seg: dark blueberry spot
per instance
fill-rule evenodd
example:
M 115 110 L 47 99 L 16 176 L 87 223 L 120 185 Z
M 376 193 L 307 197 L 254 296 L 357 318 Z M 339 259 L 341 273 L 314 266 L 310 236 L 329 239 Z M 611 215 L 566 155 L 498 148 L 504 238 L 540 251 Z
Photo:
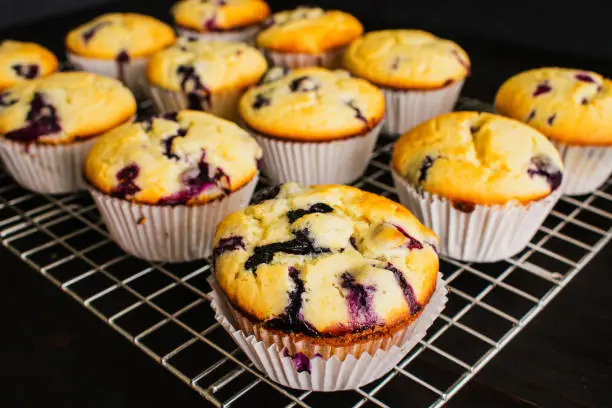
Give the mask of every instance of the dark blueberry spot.
M 575 77 L 578 81 L 580 81 L 588 83 L 596 83 L 595 79 L 589 75 L 585 73 L 578 73 L 580 74 L 576 74 Z
M 531 163 L 527 171 L 530 177 L 540 176 L 545 178 L 550 187 L 551 192 L 556 190 L 561 184 L 562 180 L 562 174 L 560 170 L 552 163 L 549 157 L 545 156 L 536 156 L 531 158 Z
M 600 84 L 597 88 L 597 92 L 602 92 L 603 90 L 603 86 L 601 85 Z
M 213 250 L 212 261 L 213 265 L 215 265 L 216 259 L 221 255 L 226 252 L 233 251 L 240 249 L 246 249 L 244 242 L 242 237 L 238 236 L 231 236 L 233 237 L 224 238 L 220 239 L 217 245 Z
M 262 94 L 257 94 L 254 102 L 252 106 L 254 110 L 255 109 L 260 109 L 271 104 L 271 100 L 267 97 Z
M 16 75 L 21 77 L 25 79 L 33 79 L 39 76 L 39 66 L 36 64 L 16 64 L 11 67 L 15 72 Z
M 45 101 L 43 95 L 37 91 L 30 102 L 30 109 L 26 117 L 27 121 L 26 126 L 4 134 L 7 139 L 29 143 L 33 142 L 43 136 L 60 132 L 61 128 L 55 107 Z
M 256 159 L 256 167 L 259 171 L 262 167 L 263 159 L 261 157 Z
M 321 248 L 316 246 L 312 238 L 310 238 L 308 230 L 299 230 L 294 232 L 295 238 L 289 241 L 269 244 L 255 248 L 253 254 L 247 260 L 245 264 L 245 269 L 250 270 L 255 273 L 258 266 L 262 264 L 269 264 L 273 260 L 275 253 L 285 253 L 295 255 L 317 255 L 332 252 L 327 248 Z
M 203 152 L 197 167 L 184 173 L 181 180 L 182 184 L 187 188 L 169 196 L 161 198 L 157 203 L 161 205 L 180 205 L 188 203 L 188 201 L 200 195 L 205 190 L 211 187 L 216 187 L 222 190 L 224 194 L 230 194 L 230 178 L 221 168 L 215 168 L 211 175 L 210 170 L 210 166 L 205 159 L 205 152 Z
M 367 124 L 368 124 L 368 121 L 366 117 L 364 117 L 361 111 L 356 105 L 354 100 L 352 100 L 346 104 L 348 106 L 355 111 L 355 118 L 356 118 Z
M 280 192 L 282 185 L 282 184 L 274 187 L 268 190 L 264 191 L 264 193 L 256 197 L 256 200 L 253 201 L 252 204 L 258 204 L 264 201 L 276 198 Z
M 475 209 L 475 205 L 472 203 L 461 201 L 452 201 L 451 203 L 452 207 L 463 213 L 472 213 Z
M 183 65 L 179 65 L 177 69 L 177 73 L 181 78 L 181 88 L 184 92 L 188 92 L 188 99 L 189 109 L 201 110 L 204 102 L 210 107 L 210 91 L 202 82 L 200 77 L 193 66 Z
M 537 85 L 537 86 L 535 90 L 531 96 L 536 97 L 540 95 L 545 94 L 552 91 L 552 87 L 546 81 Z
M 534 110 L 532 110 L 529 114 L 527 118 L 526 117 L 526 122 L 528 122 L 534 119 L 536 114 L 536 111 Z
M 216 15 L 213 15 L 213 16 L 206 20 L 205 19 L 204 26 L 205 30 L 208 31 L 218 31 L 218 28 L 216 24 Z
M 422 163 L 420 168 L 419 170 L 418 183 L 420 184 L 424 182 L 426 180 L 429 169 L 433 166 L 435 159 L 430 156 L 426 156 Z
M 320 336 L 319 332 L 307 322 L 303 318 L 301 311 L 303 301 L 302 296 L 305 291 L 305 286 L 303 281 L 300 276 L 300 271 L 293 267 L 289 267 L 289 276 L 294 285 L 294 289 L 288 293 L 288 304 L 281 316 L 268 320 L 264 325 L 266 328 L 288 332 L 302 333 L 314 337 Z
M 191 110 L 203 110 L 206 106 L 211 107 L 211 95 L 208 93 L 192 92 L 188 92 L 187 97 L 188 104 L 187 108 Z
M 581 104 L 584 106 L 588 105 L 589 101 L 587 98 L 583 98 L 581 101 Z
M 471 73 L 471 66 L 468 62 L 464 60 L 460 53 L 456 50 L 453 49 L 452 52 L 459 62 L 465 69 L 467 74 L 470 75 Z
M 145 119 L 140 122 L 144 130 L 148 132 L 152 130 L 152 126 L 153 120 L 158 119 L 162 119 L 175 122 L 178 122 L 178 112 L 169 112 L 164 114 L 156 115 L 152 115 Z
M 292 210 L 287 212 L 287 217 L 291 225 L 293 223 L 302 217 L 308 214 L 317 213 L 330 213 L 334 211 L 332 207 L 324 203 L 317 203 L 312 205 L 307 209 L 302 209 Z
M 10 100 L 8 98 L 10 94 L 9 92 L 3 92 L 5 93 L 0 93 L 0 107 L 8 107 L 13 105 L 18 102 L 18 99 L 14 99 Z
M 414 314 L 421 310 L 422 306 L 418 302 L 412 286 L 407 282 L 403 273 L 393 265 L 388 262 L 385 268 L 393 273 L 395 278 L 401 289 L 411 314 Z
M 400 58 L 399 57 L 395 57 L 392 62 L 391 66 L 391 70 L 397 70 L 399 67 L 400 62 Z
M 125 167 L 118 172 L 116 176 L 119 182 L 117 186 L 111 192 L 111 196 L 119 198 L 125 198 L 129 196 L 132 196 L 140 191 L 140 188 L 135 184 L 135 180 L 139 174 L 139 168 L 136 164 L 132 164 Z
M 350 245 L 356 250 L 358 251 L 359 250 L 357 245 L 356 238 L 353 236 L 351 236 L 349 240 Z
M 556 114 L 554 114 L 552 115 L 547 118 L 547 122 L 549 126 L 552 126 L 556 118 Z
M 392 225 L 409 240 L 408 241 L 404 246 L 408 249 L 410 250 L 417 249 L 423 249 L 423 246 L 421 242 L 407 233 L 407 231 L 400 226 L 396 225 Z
M 299 373 L 302 372 L 306 372 L 310 373 L 311 371 L 310 359 L 304 354 L 300 352 L 298 352 L 295 356 L 294 358 L 296 367 L 296 371 Z
M 103 21 L 95 24 L 87 30 L 82 33 L 82 38 L 85 43 L 88 43 L 99 30 L 104 27 L 113 24 L 109 21 Z
M 348 272 L 346 272 L 341 275 L 342 282 L 341 283 L 342 288 L 347 290 L 346 298 L 349 311 L 349 317 L 354 329 L 358 330 L 367 328 L 376 324 L 377 320 L 377 316 L 373 309 L 373 296 L 376 290 L 376 286 L 367 286 L 357 283 L 353 275 Z
M 115 59 L 117 64 L 118 72 L 118 76 L 120 81 L 125 82 L 126 77 L 125 74 L 125 65 L 129 63 L 130 61 L 130 57 L 126 50 L 121 50 L 118 54 Z
M 198 40 L 198 38 L 193 36 L 190 36 L 186 37 L 187 41 L 190 42 L 197 42 Z
M 173 159 L 177 161 L 181 158 L 177 154 L 172 151 L 172 145 L 174 140 L 178 137 L 184 137 L 187 133 L 187 129 L 179 128 L 176 134 L 169 136 L 162 140 L 163 152 L 162 154 L 169 159 Z
M 289 85 L 291 92 L 309 92 L 317 90 L 318 86 L 310 77 L 306 76 L 295 78 L 295 79 L 291 81 Z

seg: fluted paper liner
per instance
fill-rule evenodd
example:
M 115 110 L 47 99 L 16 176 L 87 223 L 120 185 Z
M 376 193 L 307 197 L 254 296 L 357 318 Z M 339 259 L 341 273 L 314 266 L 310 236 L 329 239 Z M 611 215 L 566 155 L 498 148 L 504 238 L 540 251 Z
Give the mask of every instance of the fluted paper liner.
M 274 66 L 282 66 L 293 69 L 303 67 L 314 67 L 312 66 L 324 67 L 330 69 L 338 69 L 342 67 L 342 57 L 347 47 L 341 47 L 317 55 L 298 53 L 279 52 L 268 50 L 264 50 L 265 55 L 271 60 Z
M 257 183 L 258 178 L 256 175 L 248 184 L 226 196 L 201 205 L 185 206 L 187 205 L 168 206 L 141 204 L 114 197 L 101 192 L 92 186 L 87 186 L 112 237 L 124 251 L 137 257 L 151 261 L 182 262 L 205 258 L 211 254 L 216 226 L 228 214 L 246 206 L 249 202 Z
M 561 195 L 561 187 L 543 199 L 523 205 L 518 202 L 510 202 L 504 205 L 475 205 L 472 212 L 456 209 L 451 200 L 423 191 L 418 191 L 407 181 L 393 170 L 393 177 L 400 202 L 407 208 L 425 225 L 434 231 L 440 238 L 439 253 L 455 259 L 472 262 L 495 262 L 513 256 L 525 248 L 551 210 Z
M 357 358 L 350 353 L 342 360 L 336 356 L 326 357 L 334 353 L 320 346 L 321 357 L 317 356 L 309 360 L 310 369 L 299 372 L 294 359 L 291 355 L 291 350 L 303 348 L 302 344 L 291 344 L 288 336 L 279 336 L 285 340 L 279 340 L 270 338 L 258 339 L 253 335 L 239 329 L 234 319 L 231 306 L 212 275 L 209 279 L 213 291 L 210 295 L 212 308 L 215 312 L 215 318 L 232 337 L 253 363 L 258 370 L 264 373 L 274 381 L 285 386 L 298 389 L 320 391 L 334 391 L 354 389 L 376 380 L 392 370 L 425 335 L 427 330 L 441 313 L 447 301 L 447 289 L 441 274 L 438 274 L 436 289 L 418 319 L 405 329 L 402 335 L 402 341 L 386 350 L 378 349 L 372 354 L 364 352 Z M 286 343 L 286 347 L 278 346 Z
M 242 29 L 222 31 L 200 32 L 188 29 L 176 25 L 176 30 L 179 35 L 190 38 L 197 38 L 206 41 L 216 41 L 239 42 L 243 42 L 251 44 L 254 42 L 255 37 L 262 28 L 258 25 L 252 25 Z
M 209 102 L 199 98 L 197 106 L 192 106 L 188 97 L 188 93 L 172 91 L 151 85 L 149 91 L 152 99 L 157 109 L 160 113 L 173 112 L 186 109 L 192 109 L 201 110 L 229 120 L 238 121 L 238 103 L 244 91 L 243 89 L 209 94 Z
M 253 130 L 249 129 L 263 150 L 262 170 L 275 184 L 293 181 L 304 185 L 323 184 L 346 184 L 354 181 L 362 175 L 370 160 L 381 127 L 380 123 L 364 135 L 354 136 L 343 140 L 320 142 L 299 142 L 279 139 L 262 135 Z
M 593 192 L 604 183 L 606 182 L 612 172 L 612 147 L 604 146 L 586 146 L 572 145 L 557 141 L 551 140 L 560 153 L 564 166 L 564 179 L 562 188 L 564 194 L 573 195 L 581 195 Z
M 98 137 L 94 137 L 65 144 L 54 145 L 33 143 L 29 144 L 17 142 L 0 137 L 0 156 L 9 175 L 19 184 L 25 188 L 41 194 L 61 194 L 74 192 L 86 189 L 82 176 L 85 157 Z
M 459 81 L 447 86 L 439 89 L 431 90 L 403 90 L 387 88 L 381 88 L 385 97 L 386 111 L 382 132 L 391 135 L 401 135 L 417 125 L 438 115 L 452 111 L 459 97 L 464 81 Z

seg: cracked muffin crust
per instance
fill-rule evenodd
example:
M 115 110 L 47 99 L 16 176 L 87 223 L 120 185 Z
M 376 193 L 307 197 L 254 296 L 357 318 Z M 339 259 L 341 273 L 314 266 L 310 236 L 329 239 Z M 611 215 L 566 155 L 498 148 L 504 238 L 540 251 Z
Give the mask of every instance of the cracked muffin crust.
M 88 154 L 85 164 L 85 177 L 97 189 L 112 196 L 144 204 L 163 205 L 196 205 L 208 202 L 237 190 L 253 179 L 258 171 L 258 162 L 261 157 L 261 150 L 253 138 L 235 124 L 207 113 L 186 110 L 153 117 L 149 120 L 125 125 L 108 132 L 99 139 Z
M 64 72 L 21 83 L 0 94 L 0 135 L 7 139 L 25 143 L 62 144 L 95 136 L 131 119 L 137 111 L 136 103 L 132 93 L 117 80 L 86 72 Z
M 402 89 L 437 89 L 465 79 L 470 73 L 470 59 L 464 50 L 452 41 L 439 38 L 429 32 L 418 30 L 382 30 L 368 33 L 361 38 L 351 43 L 344 56 L 344 66 L 355 75 L 366 79 L 380 86 Z
M 58 62 L 54 54 L 44 47 L 34 43 L 5 40 L 0 43 L 0 91 L 25 81 L 47 76 L 57 70 Z
M 525 203 L 546 197 L 560 186 L 563 176 L 562 171 L 563 167 L 559 154 L 552 144 L 538 131 L 518 121 L 497 115 L 473 112 L 456 112 L 439 116 L 416 127 L 401 137 L 394 148 L 392 160 L 393 170 L 415 187 L 460 203 L 489 205 L 506 203 L 513 200 Z
M 359 135 L 373 128 L 383 118 L 385 107 L 384 97 L 380 90 L 364 80 L 351 77 L 348 72 L 340 70 L 334 71 L 315 67 L 290 70 L 276 67 L 269 71 L 264 77 L 261 84 L 248 90 L 240 100 L 240 114 L 248 126 L 268 136 L 303 141 L 318 141 L 335 140 Z
M 435 289 L 438 270 L 437 237 L 402 206 L 386 198 L 348 186 L 324 185 L 305 188 L 292 182 L 274 190 L 261 202 L 229 215 L 218 225 L 213 253 L 213 262 L 218 283 L 234 307 L 246 316 L 270 330 L 327 344 L 343 345 L 382 337 L 408 325 L 417 318 Z
M 495 107 L 498 112 L 526 123 L 542 132 L 551 139 L 576 145 L 596 145 L 607 146 L 612 145 L 612 81 L 596 73 L 582 70 L 562 68 L 540 68 L 519 73 L 505 82 L 498 91 L 495 101 Z
M 260 23 L 266 19 L 270 14 L 270 10 L 268 6 L 264 1 L 258 0 L 181 0 L 173 6 L 171 11 L 173 15 L 175 23 L 181 27 L 191 30 L 200 32 L 223 31 L 241 28 Z

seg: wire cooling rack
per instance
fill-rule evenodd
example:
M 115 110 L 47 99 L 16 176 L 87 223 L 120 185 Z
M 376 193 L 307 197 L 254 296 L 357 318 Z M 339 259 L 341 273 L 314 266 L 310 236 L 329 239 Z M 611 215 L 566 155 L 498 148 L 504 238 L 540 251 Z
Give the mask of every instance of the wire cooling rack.
M 215 319 L 208 303 L 210 265 L 207 260 L 182 264 L 149 263 L 127 255 L 110 239 L 90 198 L 84 193 L 56 197 L 33 194 L 14 184 L 9 177 L 0 172 L 0 238 L 2 245 L 35 269 L 199 393 L 215 406 L 317 406 L 351 407 L 372 406 L 389 407 L 402 394 L 402 401 L 414 407 L 441 407 L 538 314 L 606 244 L 612 235 L 612 184 L 608 183 L 591 195 L 577 198 L 563 197 L 525 250 L 510 259 L 490 264 L 463 263 L 447 259 L 441 259 L 441 269 L 450 287 L 449 301 L 443 314 L 429 330 L 427 335 L 394 370 L 376 382 L 352 391 L 325 393 L 292 390 L 277 385 L 258 372 Z M 354 186 L 397 200 L 388 166 L 394 141 L 381 137 L 366 173 Z M 487 106 L 475 100 L 463 98 L 459 106 L 464 109 L 487 110 Z M 266 186 L 265 179 L 258 187 L 259 191 Z

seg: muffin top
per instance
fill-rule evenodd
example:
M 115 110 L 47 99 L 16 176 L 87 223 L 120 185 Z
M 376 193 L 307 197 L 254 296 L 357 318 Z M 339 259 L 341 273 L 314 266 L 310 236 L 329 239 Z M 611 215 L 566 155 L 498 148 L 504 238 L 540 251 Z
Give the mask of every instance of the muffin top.
M 58 66 L 58 61 L 54 54 L 45 48 L 37 44 L 28 42 L 20 42 L 9 40 L 5 40 L 0 43 L 0 90 L 3 90 L 16 84 L 24 81 L 46 76 L 56 71 Z
M 86 158 L 85 167 L 85 176 L 90 183 L 101 191 L 112 196 L 144 204 L 163 205 L 195 205 L 205 203 L 237 190 L 252 180 L 258 171 L 258 163 L 262 153 L 255 140 L 245 131 L 233 123 L 204 112 L 186 110 L 153 117 L 146 121 L 127 124 L 105 134 L 96 142 Z
M 261 22 L 269 16 L 270 10 L 267 4 L 261 0 L 181 0 L 173 6 L 171 11 L 174 17 L 175 23 L 180 26 L 191 30 L 203 32 L 228 30 L 243 27 Z
M 579 145 L 612 145 L 612 82 L 596 73 L 581 70 L 561 68 L 541 68 L 523 72 L 507 80 L 501 87 L 496 95 L 495 106 L 498 112 L 529 124 L 539 130 L 552 139 Z
M 97 135 L 131 119 L 136 112 L 137 106 L 132 93 L 117 80 L 99 75 L 85 72 L 64 72 L 21 83 L 5 91 L 0 94 L 0 135 L 11 140 L 27 143 L 61 144 Z
M 266 61 L 260 52 L 254 48 L 243 43 L 237 43 L 199 40 L 191 38 L 179 38 L 174 45 L 155 54 L 151 59 L 148 65 L 148 78 L 153 85 L 174 91 L 190 92 L 194 91 L 217 92 L 240 89 L 257 83 L 268 67 Z
M 470 112 L 456 112 L 439 116 L 419 125 L 401 137 L 394 148 L 392 162 L 393 170 L 416 187 L 460 203 L 489 205 L 506 203 L 514 200 L 525 203 L 547 196 L 562 183 L 562 162 L 556 149 L 540 132 L 518 121 L 493 114 Z
M 73 53 L 85 57 L 105 59 L 112 59 L 120 57 L 145 57 L 175 42 L 175 34 L 170 26 L 150 16 L 132 13 L 108 13 L 100 16 L 83 25 L 69 32 L 66 38 L 66 48 Z
M 395 88 L 428 89 L 440 88 L 465 79 L 470 74 L 470 59 L 464 50 L 452 41 L 439 38 L 428 32 L 417 30 L 385 30 L 368 33 L 351 44 L 344 56 L 344 66 L 354 74 L 382 86 Z
M 212 259 L 218 283 L 235 307 L 269 329 L 313 337 L 359 336 L 390 332 L 414 319 L 433 293 L 439 266 L 435 246 L 438 242 L 435 234 L 421 224 L 407 209 L 389 199 L 348 186 L 324 185 L 305 188 L 292 182 L 275 189 L 266 200 L 228 215 L 217 227 Z
M 272 69 L 265 75 L 261 84 L 248 90 L 241 99 L 239 108 L 242 117 L 250 127 L 267 135 L 298 140 L 322 141 L 344 138 L 364 133 L 376 125 L 383 118 L 385 107 L 384 96 L 380 90 L 364 80 L 351 77 L 348 72 L 340 70 L 332 71 L 322 68 L 314 67 L 291 70 L 278 67 Z
M 257 38 L 257 45 L 264 48 L 275 51 L 294 53 L 317 54 L 339 47 L 347 45 L 353 40 L 361 36 L 363 32 L 363 26 L 355 17 L 347 13 L 336 10 L 326 11 L 320 8 L 301 7 L 294 10 L 280 12 L 272 15 L 266 24 L 267 28 L 260 33 Z

